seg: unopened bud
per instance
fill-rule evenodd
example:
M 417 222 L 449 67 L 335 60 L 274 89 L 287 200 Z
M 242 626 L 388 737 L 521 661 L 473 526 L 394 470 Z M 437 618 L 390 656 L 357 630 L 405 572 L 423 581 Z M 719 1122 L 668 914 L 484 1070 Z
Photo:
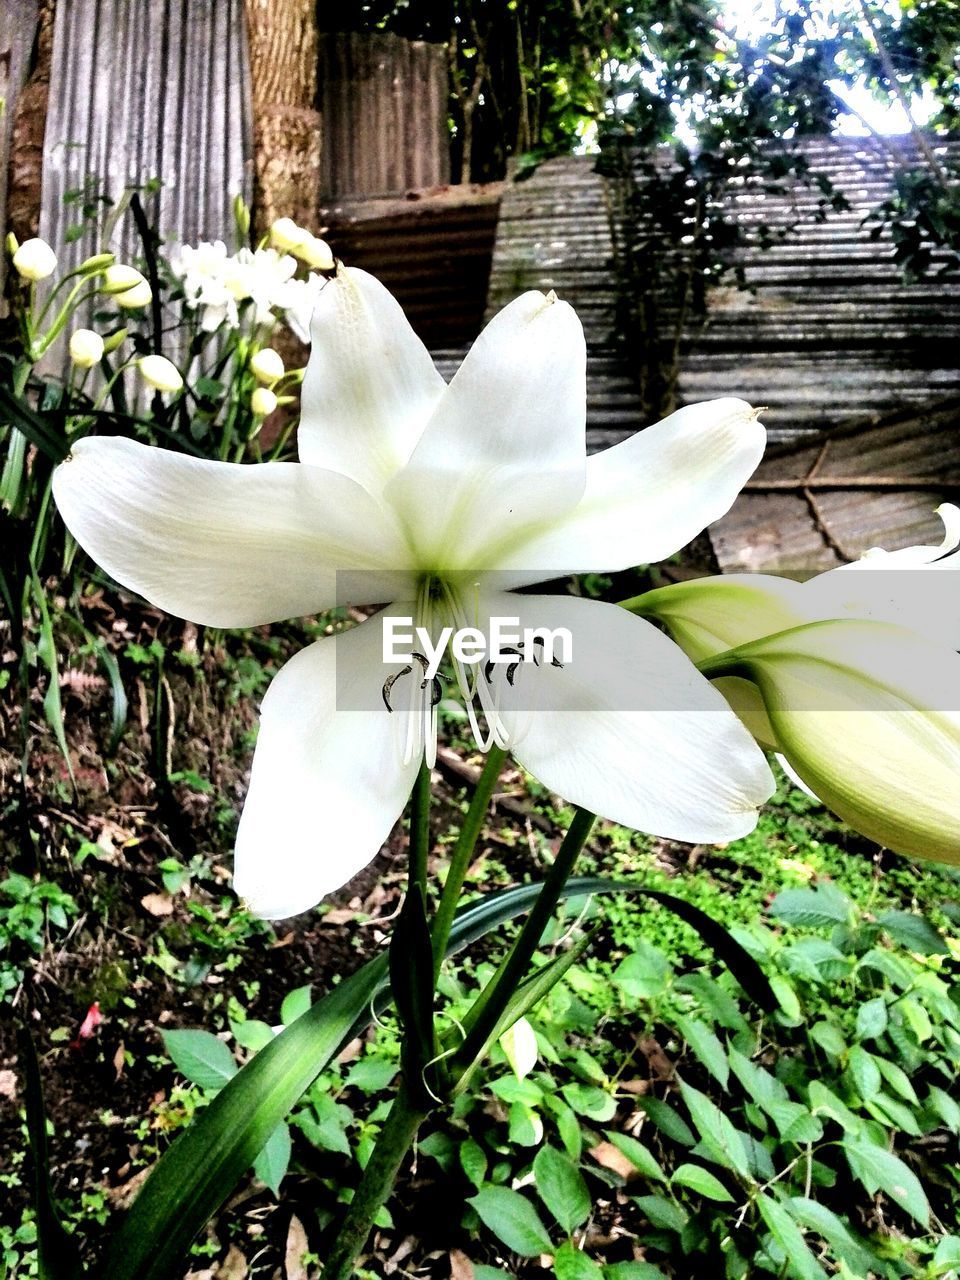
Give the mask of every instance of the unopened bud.
M 264 387 L 258 387 L 251 396 L 251 408 L 255 417 L 265 418 L 277 408 L 278 401 L 276 395 L 270 390 Z
M 114 295 L 114 300 L 120 308 L 128 310 L 141 308 L 147 306 L 151 301 L 153 295 L 149 285 L 145 280 L 130 289 Z
M 144 380 L 151 386 L 163 392 L 175 392 L 181 389 L 183 385 L 183 380 L 180 373 L 174 364 L 167 358 L 159 355 L 149 355 L 140 359 L 137 363 Z
M 68 346 L 70 357 L 73 363 L 80 368 L 87 369 L 99 363 L 105 352 L 105 344 L 103 338 L 93 330 L 80 328 L 71 335 Z
M 122 328 L 104 339 L 104 350 L 105 354 L 109 354 L 116 350 L 127 338 L 128 332 L 126 328 Z
M 285 252 L 295 251 L 310 236 L 309 232 L 299 226 L 292 218 L 282 217 L 275 220 L 271 225 L 269 235 L 270 241 L 273 246 Z
M 317 237 L 312 236 L 306 241 L 291 247 L 291 251 L 302 261 L 310 267 L 323 271 L 334 270 L 335 262 L 332 252 L 326 242 Z
M 250 211 L 241 194 L 237 194 L 234 198 L 233 207 L 234 218 L 239 237 L 244 240 L 248 237 L 251 223 Z
M 6 235 L 5 243 L 7 250 L 11 256 L 15 254 L 19 247 L 19 242 L 15 234 L 11 231 Z
M 281 356 L 274 350 L 270 348 L 263 348 L 255 353 L 250 361 L 250 368 L 257 380 L 269 387 L 284 375 L 284 365 Z
M 44 280 L 54 273 L 57 265 L 57 258 L 52 248 L 44 240 L 35 237 L 27 240 L 15 250 L 13 257 L 13 265 L 21 277 L 32 282 Z
M 112 264 L 107 267 L 104 273 L 104 280 L 101 288 L 104 293 L 113 295 L 128 291 L 148 282 L 139 270 L 127 264 Z
M 78 274 L 89 275 L 94 274 L 104 271 L 114 263 L 115 259 L 115 254 L 108 252 L 95 255 L 88 258 L 81 263 L 78 269 Z

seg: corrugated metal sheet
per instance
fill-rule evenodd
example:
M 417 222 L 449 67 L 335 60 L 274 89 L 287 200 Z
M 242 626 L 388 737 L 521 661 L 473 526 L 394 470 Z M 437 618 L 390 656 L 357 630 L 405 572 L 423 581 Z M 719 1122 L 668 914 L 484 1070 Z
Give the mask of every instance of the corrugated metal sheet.
M 832 567 L 856 558 L 873 545 L 890 549 L 940 541 L 942 529 L 933 510 L 947 498 L 957 502 L 960 491 L 960 396 L 926 408 L 919 416 L 913 410 L 873 424 L 847 428 L 772 447 L 730 513 L 711 528 L 711 539 L 723 571 L 762 570 L 803 574 Z
M 0 115 L 0 246 L 4 242 L 6 234 L 6 221 L 9 150 L 13 125 L 15 104 L 28 74 L 31 52 L 37 31 L 39 6 L 36 0 L 5 0 L 0 7 L 0 101 L 3 105 Z M 0 252 L 0 290 L 5 276 L 7 256 L 5 252 Z
M 320 182 L 322 200 L 329 201 L 349 196 L 396 194 L 446 184 L 450 179 L 449 138 L 447 127 L 448 81 L 447 54 L 444 46 L 406 40 L 391 33 L 332 32 L 320 35 L 318 82 L 323 129 Z
M 681 345 L 679 392 L 682 403 L 733 393 L 770 407 L 767 417 L 772 440 L 874 420 L 877 416 L 915 408 L 932 398 L 948 396 L 960 387 L 960 280 L 936 279 L 905 285 L 887 233 L 874 242 L 863 218 L 893 193 L 893 158 L 872 140 L 833 137 L 805 140 L 797 145 L 814 173 L 825 175 L 848 199 L 850 210 L 829 213 L 824 223 L 815 220 L 819 192 L 796 184 L 780 195 L 747 185 L 730 193 L 725 213 L 741 227 L 790 228 L 784 238 L 764 250 L 755 237 L 737 253 L 749 292 L 729 285 L 709 293 L 706 323 L 686 330 Z M 922 163 L 911 139 L 890 139 L 887 144 L 911 167 Z M 941 157 L 960 158 L 960 143 L 932 142 Z
M 597 172 L 595 156 L 560 157 L 540 165 L 529 178 L 508 183 L 503 194 L 488 295 L 488 317 L 526 289 L 554 290 L 574 306 L 584 326 L 588 356 L 588 442 L 593 449 L 629 434 L 645 424 L 634 370 L 622 337 L 619 316 L 620 290 L 614 253 L 611 195 L 606 180 Z
M 248 57 L 242 0 L 57 0 L 50 99 L 45 133 L 41 233 L 72 266 L 99 247 L 95 234 L 68 243 L 68 229 L 78 221 L 77 205 L 64 205 L 64 196 L 90 183 L 96 192 L 118 199 L 126 186 L 159 177 L 163 188 L 145 204 L 166 240 L 175 242 L 229 236 L 233 223 L 231 201 L 237 192 L 250 199 L 252 139 Z M 141 256 L 131 218 L 121 219 L 110 246 L 124 259 Z
M 445 366 L 457 361 L 457 354 L 478 335 L 483 318 L 502 187 L 501 183 L 470 186 L 446 187 L 412 193 L 405 200 L 387 197 L 339 202 L 321 210 L 321 220 L 330 226 L 326 236 L 338 257 L 348 264 L 370 270 L 397 296 L 416 331 L 435 353 L 443 352 Z

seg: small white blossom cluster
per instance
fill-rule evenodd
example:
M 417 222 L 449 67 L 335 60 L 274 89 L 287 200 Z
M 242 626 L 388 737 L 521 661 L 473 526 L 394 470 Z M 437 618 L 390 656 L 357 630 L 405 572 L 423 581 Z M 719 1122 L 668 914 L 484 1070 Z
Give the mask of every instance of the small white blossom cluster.
M 300 264 L 328 271 L 334 267 L 334 259 L 326 243 L 295 224 L 289 217 L 275 221 L 270 234 L 271 245 L 254 249 L 242 248 L 230 255 L 223 241 L 201 242 L 195 246 L 183 245 L 170 259 L 171 270 L 182 286 L 187 307 L 202 312 L 200 324 L 204 332 L 212 332 L 224 325 L 235 330 L 240 324 L 240 306 L 250 300 L 254 325 L 271 327 L 280 315 L 301 341 L 309 342 L 309 322 L 318 295 L 326 280 L 315 270 L 302 279 L 295 275 Z

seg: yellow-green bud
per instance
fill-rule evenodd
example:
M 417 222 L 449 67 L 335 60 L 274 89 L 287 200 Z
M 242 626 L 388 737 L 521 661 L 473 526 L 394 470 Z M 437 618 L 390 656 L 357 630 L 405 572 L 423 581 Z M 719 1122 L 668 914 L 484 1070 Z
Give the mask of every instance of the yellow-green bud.
M 279 353 L 270 348 L 263 348 L 255 353 L 250 361 L 250 368 L 257 380 L 269 387 L 284 375 L 284 363 Z
M 180 373 L 174 364 L 167 358 L 159 355 L 149 355 L 142 358 L 137 362 L 141 375 L 149 385 L 163 392 L 175 392 L 181 389 L 183 385 L 183 380 Z
M 251 396 L 251 410 L 256 417 L 265 418 L 277 408 L 278 401 L 276 395 L 270 390 L 264 387 L 258 387 Z
M 296 224 L 294 220 L 288 217 L 282 217 L 275 220 L 270 227 L 269 236 L 271 244 L 282 251 L 287 252 L 295 251 L 310 235 L 308 231 Z
M 892 623 L 842 619 L 811 624 L 760 639 L 700 665 L 705 675 L 738 675 L 757 686 L 779 749 L 801 780 L 837 815 L 875 842 L 908 856 L 960 864 L 960 655 Z
M 132 288 L 114 295 L 114 300 L 120 308 L 128 310 L 141 308 L 147 306 L 151 302 L 152 294 L 149 284 L 145 280 Z
M 104 354 L 105 346 L 103 338 L 93 330 L 81 328 L 74 331 L 70 338 L 68 346 L 70 357 L 73 363 L 80 368 L 87 369 L 99 363 Z
M 13 257 L 13 265 L 23 279 L 33 282 L 44 280 L 54 273 L 57 265 L 57 258 L 52 248 L 42 239 L 35 237 L 23 242 L 15 251 Z
M 116 263 L 107 267 L 104 273 L 104 280 L 101 286 L 102 292 L 113 295 L 128 291 L 148 282 L 139 270 L 129 265 Z
M 291 252 L 310 267 L 323 271 L 333 270 L 335 262 L 332 252 L 326 242 L 316 236 L 311 236 L 307 240 L 291 247 Z
M 104 271 L 114 263 L 115 259 L 115 255 L 109 252 L 105 252 L 90 257 L 80 264 L 78 271 L 79 274 L 88 275 Z
M 249 208 L 241 195 L 237 194 L 234 198 L 233 209 L 235 223 L 239 235 L 243 240 L 249 235 L 251 220 Z
M 121 328 L 104 340 L 104 353 L 109 354 L 116 350 L 127 338 L 128 332 L 126 328 Z
M 14 232 L 11 231 L 7 234 L 5 242 L 7 250 L 11 256 L 15 254 L 19 247 L 19 242 Z

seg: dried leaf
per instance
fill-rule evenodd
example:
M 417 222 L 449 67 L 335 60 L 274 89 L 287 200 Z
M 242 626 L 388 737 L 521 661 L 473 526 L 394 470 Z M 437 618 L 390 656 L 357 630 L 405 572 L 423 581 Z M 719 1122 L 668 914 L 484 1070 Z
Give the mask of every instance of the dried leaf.
M 450 1280 L 474 1280 L 474 1269 L 472 1261 L 460 1249 L 452 1249 L 449 1254 L 450 1266 Z
M 589 1154 L 601 1165 L 622 1177 L 625 1181 L 636 1175 L 637 1171 L 632 1162 L 615 1146 L 609 1142 L 603 1142 L 590 1149 Z
M 309 1250 L 309 1244 L 305 1230 L 302 1223 L 294 1214 L 290 1221 L 287 1235 L 284 1260 L 286 1280 L 309 1280 L 308 1273 L 303 1264 L 303 1259 Z
M 248 1274 L 248 1261 L 235 1244 L 231 1244 L 227 1254 L 214 1273 L 217 1280 L 245 1280 Z
M 17 1092 L 17 1080 L 16 1073 L 11 1070 L 0 1070 L 0 1096 L 8 1099 L 12 1102 L 16 1102 Z
M 174 904 L 172 896 L 164 893 L 150 893 L 140 899 L 141 905 L 152 915 L 156 917 L 163 917 L 170 916 L 174 910 Z

